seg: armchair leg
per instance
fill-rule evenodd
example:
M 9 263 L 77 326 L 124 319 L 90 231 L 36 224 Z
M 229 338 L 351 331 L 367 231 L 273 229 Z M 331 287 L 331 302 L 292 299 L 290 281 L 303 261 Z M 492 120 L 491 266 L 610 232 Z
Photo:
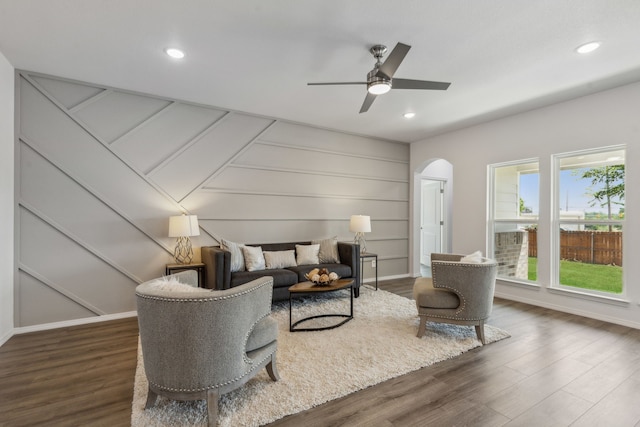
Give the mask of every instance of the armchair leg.
M 420 315 L 420 321 L 417 337 L 420 338 L 424 335 L 426 331 L 426 327 L 427 317 L 422 315 Z
M 270 377 L 273 381 L 277 381 L 280 379 L 276 364 L 276 353 L 275 353 L 271 356 L 271 360 L 266 366 L 267 371 Z
M 207 391 L 207 409 L 208 423 L 208 427 L 214 427 L 217 425 L 218 417 L 218 407 L 219 395 L 217 389 L 211 389 Z
M 147 401 L 146 399 L 145 409 L 148 409 L 154 406 L 156 402 L 157 398 L 158 395 L 150 388 L 148 388 Z
M 484 324 L 484 322 L 480 322 L 480 324 L 476 325 L 475 326 L 476 331 L 476 335 L 483 345 L 485 344 Z

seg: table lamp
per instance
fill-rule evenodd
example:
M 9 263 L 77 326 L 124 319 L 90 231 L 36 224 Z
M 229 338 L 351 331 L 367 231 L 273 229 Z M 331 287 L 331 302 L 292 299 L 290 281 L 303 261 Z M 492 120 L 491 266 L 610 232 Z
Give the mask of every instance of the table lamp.
M 371 232 L 370 216 L 362 215 L 352 215 L 350 218 L 350 222 L 349 231 L 355 233 L 354 244 L 359 244 L 361 249 L 361 253 L 366 252 L 366 242 L 364 237 L 364 233 Z
M 193 251 L 190 236 L 196 236 L 200 235 L 197 216 L 195 215 L 183 215 L 177 216 L 170 216 L 168 237 L 177 237 L 176 246 L 174 252 L 174 258 L 178 264 L 190 264 L 193 259 Z

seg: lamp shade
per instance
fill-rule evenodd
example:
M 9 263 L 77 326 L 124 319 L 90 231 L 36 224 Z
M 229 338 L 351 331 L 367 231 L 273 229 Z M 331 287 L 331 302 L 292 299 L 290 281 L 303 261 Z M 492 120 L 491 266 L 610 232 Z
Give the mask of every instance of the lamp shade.
M 200 234 L 199 229 L 197 215 L 181 215 L 179 216 L 171 216 L 169 223 L 169 230 L 168 237 L 180 237 L 197 236 Z
M 370 216 L 362 215 L 352 215 L 350 218 L 350 222 L 349 231 L 359 233 L 367 232 L 371 232 Z

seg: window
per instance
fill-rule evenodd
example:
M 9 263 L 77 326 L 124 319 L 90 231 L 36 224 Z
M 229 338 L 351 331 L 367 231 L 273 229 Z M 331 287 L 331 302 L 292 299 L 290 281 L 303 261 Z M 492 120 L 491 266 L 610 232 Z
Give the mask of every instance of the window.
M 554 279 L 552 286 L 556 287 L 609 296 L 623 294 L 622 265 L 622 248 L 624 221 L 625 167 L 625 147 L 610 147 L 605 149 L 571 153 L 554 156 L 555 174 L 555 202 L 554 206 L 553 244 L 555 251 L 552 262 Z
M 523 161 L 489 166 L 490 186 L 489 237 L 488 251 L 490 256 L 498 261 L 498 277 L 502 279 L 521 281 L 537 281 L 537 236 L 539 205 L 539 165 L 537 160 L 527 160 Z

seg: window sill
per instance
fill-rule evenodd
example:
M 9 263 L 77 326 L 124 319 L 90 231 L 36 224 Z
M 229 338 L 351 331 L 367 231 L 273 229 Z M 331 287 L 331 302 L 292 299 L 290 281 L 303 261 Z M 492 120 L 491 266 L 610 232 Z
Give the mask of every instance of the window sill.
M 503 278 L 498 277 L 496 280 L 502 284 L 513 286 L 528 288 L 537 290 L 541 288 L 541 287 L 538 283 L 522 280 Z
M 576 298 L 623 307 L 629 306 L 631 302 L 623 297 L 594 294 L 570 289 L 554 287 L 544 287 L 537 283 L 520 280 L 497 278 L 497 283 L 504 285 L 517 287 L 523 289 L 538 290 L 545 289 L 554 294 Z
M 553 287 L 549 287 L 548 290 L 552 293 L 577 298 L 603 303 L 624 307 L 628 306 L 630 303 L 630 301 L 621 297 L 602 295 L 584 292 L 577 290 L 568 289 L 564 288 Z

